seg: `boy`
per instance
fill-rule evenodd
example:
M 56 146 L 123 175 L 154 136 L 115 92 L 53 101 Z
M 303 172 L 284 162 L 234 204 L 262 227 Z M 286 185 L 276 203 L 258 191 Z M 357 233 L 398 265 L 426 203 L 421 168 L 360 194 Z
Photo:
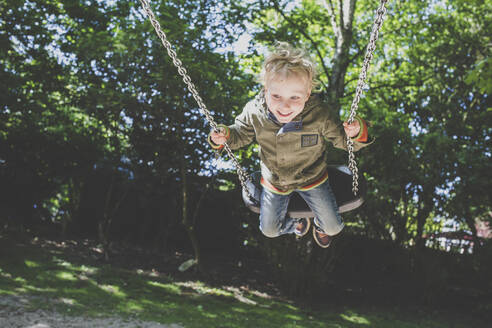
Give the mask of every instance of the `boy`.
M 327 248 L 333 239 L 344 227 L 334 195 L 328 182 L 326 151 L 323 139 L 333 143 L 334 147 L 346 149 L 346 136 L 354 139 L 354 151 L 367 145 L 367 124 L 359 118 L 349 125 L 346 121 L 342 125 L 318 96 L 311 93 L 316 84 L 315 79 L 316 73 L 314 64 L 302 50 L 293 48 L 285 43 L 279 43 L 276 48 L 265 60 L 261 77 L 263 88 L 257 99 L 249 102 L 231 126 L 220 125 L 220 132 L 210 132 L 209 141 L 214 149 L 220 149 L 226 141 L 232 150 L 248 145 L 255 139 L 260 148 L 262 194 L 260 204 L 260 229 L 266 237 L 275 237 L 288 233 L 294 233 L 299 236 L 305 235 L 310 227 L 310 221 L 306 219 L 294 219 L 286 217 L 288 202 L 293 191 L 298 192 L 304 199 L 315 215 L 313 233 L 314 239 L 319 246 Z

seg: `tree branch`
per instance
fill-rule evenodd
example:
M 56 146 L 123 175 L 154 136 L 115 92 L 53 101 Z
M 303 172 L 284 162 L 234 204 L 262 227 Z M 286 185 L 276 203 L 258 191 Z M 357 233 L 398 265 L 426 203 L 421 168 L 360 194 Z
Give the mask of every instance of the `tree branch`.
M 336 17 L 334 13 L 334 9 L 333 4 L 331 0 L 325 0 L 323 3 L 325 8 L 328 12 L 330 18 L 330 22 L 332 26 L 332 28 L 336 36 L 338 37 L 340 33 L 340 30 L 336 22 Z
M 339 9 L 338 7 L 340 22 L 340 30 L 342 30 L 345 26 L 343 8 L 343 0 L 339 0 Z
M 408 84 L 404 85 L 398 84 L 383 83 L 375 86 L 370 87 L 371 91 L 379 89 L 387 88 L 391 88 L 391 89 L 395 88 L 400 89 L 406 87 L 416 87 L 420 86 L 426 81 L 432 78 L 433 77 L 431 74 L 430 76 L 419 81 L 419 83 L 415 84 Z M 354 90 L 355 91 L 348 93 L 345 94 L 345 97 L 354 95 L 356 91 Z M 358 77 L 357 79 L 353 79 L 346 83 L 352 82 L 350 81 L 358 80 Z
M 367 46 L 362 48 L 361 47 L 360 48 L 358 43 L 355 43 L 356 47 L 358 49 L 357 53 L 353 55 L 353 56 L 349 58 L 349 62 L 351 63 L 353 62 L 359 57 L 364 54 L 365 54 Z
M 355 6 L 356 0 L 348 0 L 348 4 L 346 1 L 345 3 L 347 8 L 343 8 L 343 22 L 346 24 L 341 26 L 345 30 L 352 30 L 353 18 L 354 18 L 355 10 Z

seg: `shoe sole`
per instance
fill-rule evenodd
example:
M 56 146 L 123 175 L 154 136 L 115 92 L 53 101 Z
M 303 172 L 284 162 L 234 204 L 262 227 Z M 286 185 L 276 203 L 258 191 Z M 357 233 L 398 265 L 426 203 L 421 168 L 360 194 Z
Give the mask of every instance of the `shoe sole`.
M 326 245 L 321 244 L 318 239 L 316 233 L 316 228 L 313 227 L 312 232 L 313 230 L 313 238 L 318 245 L 322 248 L 328 248 L 331 244 L 332 240 L 330 240 L 330 242 Z
M 299 238 L 300 238 L 304 236 L 308 233 L 310 228 L 311 228 L 311 222 L 309 218 L 306 218 L 307 224 L 307 226 L 304 232 L 305 233 L 299 234 L 295 232 L 295 235 Z

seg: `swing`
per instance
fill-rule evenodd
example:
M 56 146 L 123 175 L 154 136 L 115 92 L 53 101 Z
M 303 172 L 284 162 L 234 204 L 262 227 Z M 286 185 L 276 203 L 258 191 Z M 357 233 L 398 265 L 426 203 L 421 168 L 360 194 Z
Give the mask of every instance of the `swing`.
M 359 178 L 358 171 L 353 150 L 353 141 L 347 137 L 347 147 L 349 155 L 349 161 L 348 166 L 328 166 L 328 180 L 333 191 L 339 208 L 339 213 L 343 213 L 357 208 L 363 204 L 367 188 L 366 181 L 363 176 Z M 150 7 L 148 0 L 140 0 L 142 6 L 168 54 L 198 105 L 201 113 L 205 116 L 211 127 L 215 132 L 219 131 L 218 125 L 206 107 L 196 88 L 183 65 L 177 56 Z M 242 188 L 243 201 L 250 210 L 256 213 L 260 213 L 260 199 L 262 187 L 260 184 L 261 172 L 255 172 L 250 176 L 245 171 L 226 142 L 224 148 L 235 166 Z M 380 5 L 377 11 L 377 16 L 372 29 L 363 64 L 356 88 L 356 93 L 352 103 L 348 123 L 352 123 L 355 118 L 356 113 L 365 82 L 367 71 L 374 52 L 376 43 L 386 10 L 385 5 L 388 0 L 380 0 Z M 314 214 L 298 193 L 293 192 L 288 207 L 287 216 L 294 218 L 313 218 Z
M 362 205 L 364 201 L 364 197 L 366 193 L 366 180 L 362 177 L 359 181 L 359 189 L 357 195 L 354 195 L 350 187 L 352 180 L 352 174 L 350 170 L 347 166 L 328 166 L 328 181 L 335 196 L 338 207 L 338 212 L 341 213 L 347 212 L 355 209 Z M 243 200 L 246 206 L 254 213 L 260 213 L 260 200 L 262 188 L 260 183 L 261 173 L 258 170 L 251 175 L 251 181 L 247 181 L 246 188 L 243 188 L 242 193 Z M 301 196 L 297 192 L 293 192 L 289 202 L 286 216 L 293 218 L 313 218 L 314 216 L 311 210 Z M 249 197 L 246 191 L 247 187 L 252 197 Z

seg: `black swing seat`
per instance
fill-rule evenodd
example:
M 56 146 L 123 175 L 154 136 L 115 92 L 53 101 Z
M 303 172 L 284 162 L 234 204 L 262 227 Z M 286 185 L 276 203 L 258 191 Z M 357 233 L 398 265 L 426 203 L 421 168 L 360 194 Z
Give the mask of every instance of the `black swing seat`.
M 335 195 L 339 209 L 339 213 L 347 212 L 355 209 L 363 204 L 367 189 L 367 183 L 363 176 L 359 174 L 358 187 L 359 189 L 357 195 L 354 195 L 352 191 L 352 175 L 350 169 L 346 166 L 329 166 L 328 171 L 328 177 L 330 185 Z M 260 199 L 262 187 L 260 183 L 261 174 L 258 170 L 251 175 L 252 181 L 248 181 L 246 185 L 252 197 L 250 200 L 244 187 L 242 191 L 243 200 L 246 206 L 252 211 L 256 213 L 260 213 Z M 293 218 L 313 218 L 314 214 L 306 203 L 297 192 L 293 192 L 288 207 L 287 216 Z

